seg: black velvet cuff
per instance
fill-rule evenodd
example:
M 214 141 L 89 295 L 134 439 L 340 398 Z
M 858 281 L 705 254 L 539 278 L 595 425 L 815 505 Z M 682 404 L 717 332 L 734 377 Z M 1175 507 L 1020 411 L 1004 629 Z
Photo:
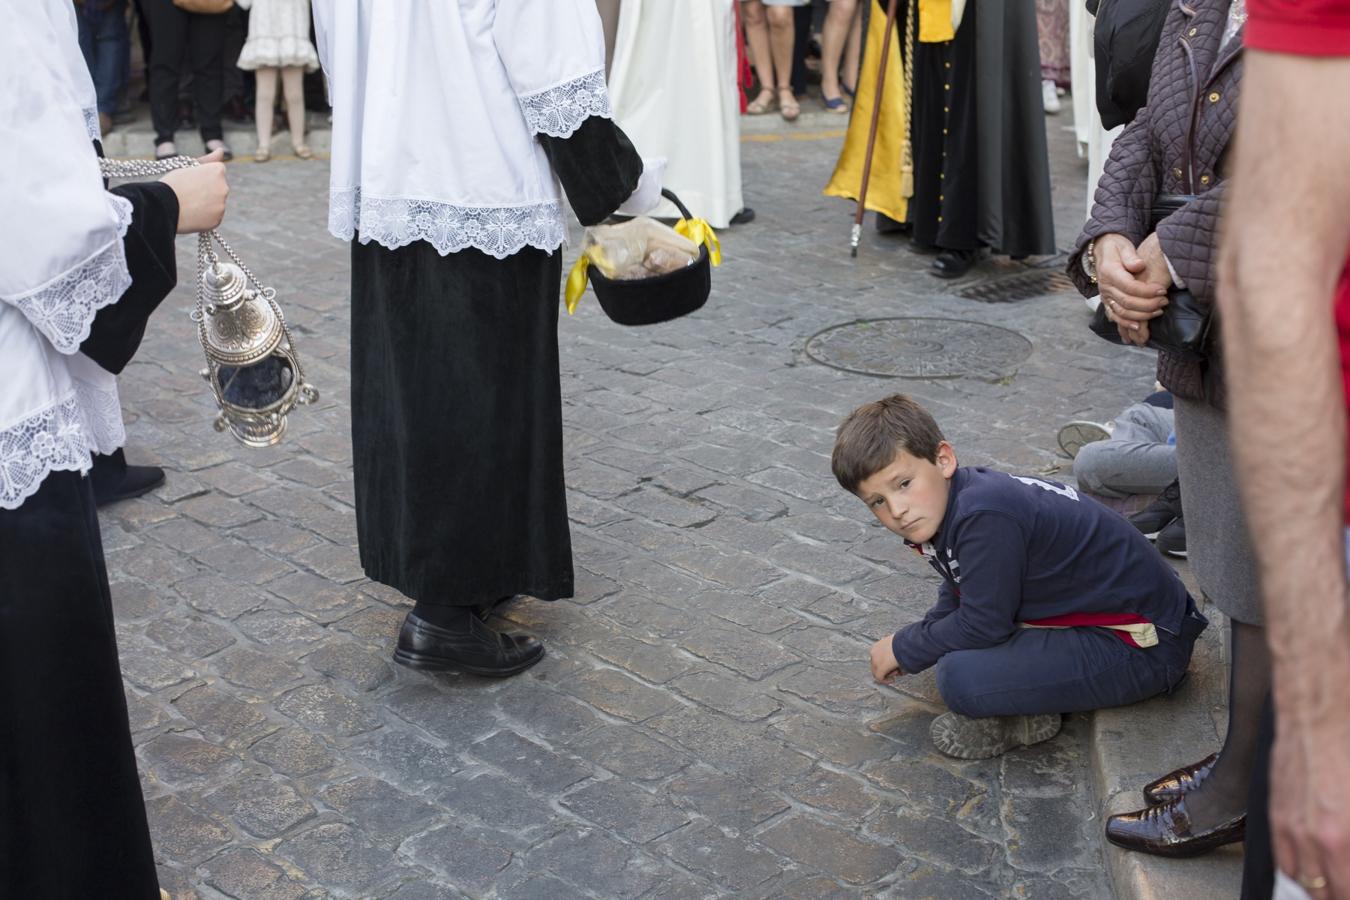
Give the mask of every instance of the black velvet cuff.
M 541 134 L 538 138 L 578 218 L 583 225 L 599 224 L 626 201 L 636 188 L 643 169 L 642 161 L 630 140 L 611 119 L 592 115 L 585 120 L 571 136 L 564 139 Z
M 175 241 L 179 210 L 177 197 L 172 188 L 160 182 L 138 182 L 114 187 L 111 192 L 133 203 L 133 218 L 123 242 L 132 284 L 118 301 L 99 310 L 92 324 L 89 337 L 81 344 L 81 351 L 110 373 L 119 374 L 133 357 L 141 342 L 149 317 L 177 284 Z

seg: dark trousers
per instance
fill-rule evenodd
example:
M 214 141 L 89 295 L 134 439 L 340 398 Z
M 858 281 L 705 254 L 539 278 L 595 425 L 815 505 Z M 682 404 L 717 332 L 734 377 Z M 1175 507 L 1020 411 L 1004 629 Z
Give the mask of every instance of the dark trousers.
M 1159 644 L 1149 648 L 1131 647 L 1106 628 L 1020 629 L 1010 639 L 993 647 L 947 653 L 937 664 L 937 687 L 951 711 L 972 717 L 1080 712 L 1131 704 L 1173 690 L 1187 670 L 1194 642 L 1208 621 L 1191 607 L 1177 636 L 1159 630 Z
M 88 2 L 76 6 L 80 46 L 96 89 L 98 112 L 109 115 L 114 112 L 120 90 L 123 86 L 129 62 L 130 43 L 127 22 L 127 0 L 114 0 L 105 7 L 102 3 Z
M 223 51 L 226 32 L 224 16 L 187 13 L 175 6 L 171 0 L 142 0 L 142 10 L 149 23 L 153 39 L 149 69 L 151 112 L 157 143 L 173 140 L 177 114 L 177 96 L 185 55 L 193 72 L 192 87 L 196 118 L 204 141 L 222 138 L 221 113 L 223 102 Z
M 37 491 L 16 510 L 0 510 L 0 898 L 119 898 L 156 900 L 160 894 L 131 738 L 114 631 L 113 611 L 90 480 L 72 471 L 50 472 Z

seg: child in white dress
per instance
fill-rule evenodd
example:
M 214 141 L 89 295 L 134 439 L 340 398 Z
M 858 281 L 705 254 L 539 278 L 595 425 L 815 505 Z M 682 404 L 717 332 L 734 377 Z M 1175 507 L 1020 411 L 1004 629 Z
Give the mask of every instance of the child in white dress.
M 242 69 L 255 71 L 256 81 L 255 113 L 258 143 L 254 161 L 265 163 L 270 157 L 274 105 L 278 73 L 283 85 L 293 150 L 298 158 L 309 159 L 314 155 L 305 142 L 305 112 L 303 90 L 303 74 L 319 67 L 318 55 L 310 38 L 310 0 L 238 0 L 240 6 L 250 10 L 249 32 L 237 64 Z

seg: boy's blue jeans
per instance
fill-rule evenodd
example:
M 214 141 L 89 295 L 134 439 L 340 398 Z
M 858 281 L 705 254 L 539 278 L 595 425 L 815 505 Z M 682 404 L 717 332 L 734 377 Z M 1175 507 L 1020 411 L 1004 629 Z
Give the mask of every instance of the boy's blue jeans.
M 1149 648 L 1131 647 L 1110 631 L 1101 628 L 1021 629 L 1008 640 L 990 648 L 950 652 L 938 660 L 936 673 L 938 690 L 951 711 L 970 717 L 1067 713 L 1126 705 L 1173 690 L 1186 672 L 1195 640 L 1208 624 L 1190 601 L 1179 636 L 1158 630 L 1159 644 Z
M 87 0 L 76 6 L 80 46 L 94 82 L 99 112 L 110 115 L 114 112 L 118 94 L 124 83 L 129 62 L 130 44 L 126 18 L 127 10 L 126 0 Z

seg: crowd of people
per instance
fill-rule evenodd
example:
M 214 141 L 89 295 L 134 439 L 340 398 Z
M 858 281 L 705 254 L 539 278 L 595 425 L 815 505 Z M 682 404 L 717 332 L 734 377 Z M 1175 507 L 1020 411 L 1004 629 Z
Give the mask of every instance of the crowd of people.
M 668 215 L 660 190 L 669 187 L 718 228 L 753 220 L 741 197 L 739 115 L 800 116 L 804 73 L 817 68 L 823 109 L 852 115 L 829 193 L 858 197 L 860 147 L 878 153 L 877 225 L 903 235 L 939 278 L 964 276 L 986 252 L 1018 258 L 1055 253 L 1044 116 L 1074 67 L 1068 47 L 1092 43 L 1093 67 L 1074 95 L 1092 94 L 1093 199 L 1065 269 L 1115 342 L 1158 351 L 1158 390 L 1105 425 L 1073 422 L 1060 433 L 1078 486 L 962 464 L 931 413 L 899 393 L 856 408 L 839 425 L 830 466 L 837 483 L 939 574 L 933 609 L 871 646 L 871 676 L 884 684 L 934 667 L 946 711 L 931 724 L 938 751 L 975 760 L 1054 738 L 1063 716 L 1169 694 L 1185 679 L 1196 638 L 1221 614 L 1229 626 L 1227 731 L 1216 752 L 1143 785 L 1143 809 L 1109 818 L 1105 837 L 1128 850 L 1182 858 L 1245 840 L 1244 897 L 1350 898 L 1350 717 L 1339 693 L 1350 672 L 1347 389 L 1350 385 L 1350 118 L 1318 99 L 1350 90 L 1350 1 L 1211 0 L 1087 6 L 1101 21 L 1061 3 L 910 0 L 885 42 L 885 2 L 798 0 L 467 0 L 456 6 L 313 0 L 274 0 L 194 0 L 136 0 L 158 157 L 171 157 L 185 82 L 208 155 L 196 166 L 107 191 L 96 160 L 126 92 L 130 52 L 127 0 L 35 0 L 17 7 L 0 39 L 0 69 L 16 87 L 0 96 L 4 190 L 12 205 L 0 231 L 0 714 L 0 895 L 155 898 L 160 894 L 129 731 L 98 519 L 99 457 L 119 460 L 103 499 L 134 495 L 163 476 L 126 467 L 116 381 L 176 278 L 174 236 L 215 228 L 228 201 L 221 119 L 227 70 L 254 72 L 260 162 L 269 158 L 277 82 L 283 85 L 295 155 L 305 158 L 303 75 L 323 63 L 334 118 L 328 230 L 351 245 L 353 459 L 358 547 L 365 575 L 411 599 L 393 654 L 406 667 L 510 677 L 545 656 L 539 640 L 492 627 L 493 608 L 521 594 L 552 601 L 574 593 L 564 476 L 557 324 L 565 202 L 586 226 L 617 216 Z M 1199 591 L 1194 597 L 1157 549 L 1189 558 Z M 401 140 L 413 131 L 439 151 L 410 161 Z M 868 85 L 888 65 L 901 74 L 889 95 Z M 444 85 L 463 86 L 473 102 L 444 105 Z M 708 65 L 669 66 L 672 44 Z M 1153 498 L 1127 518 L 1108 506 Z M 805 65 L 819 24 L 818 66 Z

